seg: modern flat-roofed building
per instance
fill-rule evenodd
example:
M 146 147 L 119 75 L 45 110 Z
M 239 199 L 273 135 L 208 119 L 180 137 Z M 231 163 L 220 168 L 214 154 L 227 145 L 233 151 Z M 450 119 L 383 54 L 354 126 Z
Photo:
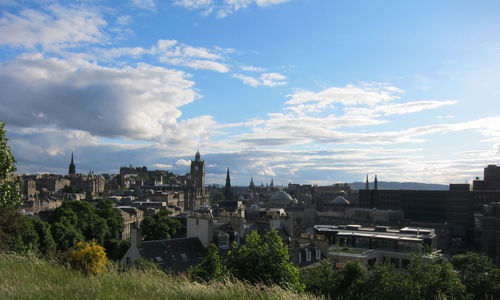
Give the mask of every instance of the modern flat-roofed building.
M 327 225 L 314 225 L 315 234 L 324 235 L 329 244 L 327 256 L 342 264 L 353 260 L 358 261 L 364 265 L 369 266 L 379 263 L 389 262 L 393 264 L 397 267 L 403 267 L 410 263 L 412 254 L 421 252 L 427 255 L 436 254 L 440 251 L 435 251 L 436 237 L 435 230 L 429 228 L 407 227 L 400 229 L 390 229 L 386 226 L 366 227 L 362 227 L 358 225 L 335 226 Z

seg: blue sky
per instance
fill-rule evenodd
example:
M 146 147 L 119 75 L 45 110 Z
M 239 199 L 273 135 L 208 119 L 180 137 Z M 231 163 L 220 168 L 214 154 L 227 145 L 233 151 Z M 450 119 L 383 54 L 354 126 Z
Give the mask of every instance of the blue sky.
M 364 180 L 366 175 L 385 181 L 414 181 L 440 183 L 463 182 L 482 175 L 482 167 L 500 162 L 500 1 L 353 1 L 307 0 L 227 0 L 37 1 L 0 0 L 0 119 L 6 123 L 10 145 L 20 173 L 66 173 L 71 152 L 75 153 L 77 172 L 117 173 L 120 166 L 133 164 L 185 174 L 197 148 L 206 160 L 207 183 L 224 183 L 226 168 L 230 167 L 233 183 L 246 186 L 253 175 L 255 182 L 296 183 L 328 184 Z

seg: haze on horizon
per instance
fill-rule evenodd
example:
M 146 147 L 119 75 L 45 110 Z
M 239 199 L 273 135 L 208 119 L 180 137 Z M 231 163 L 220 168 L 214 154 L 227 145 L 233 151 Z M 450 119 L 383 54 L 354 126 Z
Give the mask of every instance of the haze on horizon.
M 234 185 L 248 185 L 251 176 L 257 182 L 324 184 L 363 181 L 367 175 L 378 174 L 379 181 L 406 181 L 430 183 L 461 183 L 479 176 L 488 164 L 500 164 L 500 1 L 439 1 L 331 1 L 309 0 L 132 0 L 116 7 L 105 1 L 26 1 L 0 0 L 0 119 L 6 123 L 7 134 L 19 173 L 66 173 L 72 151 L 78 172 L 117 173 L 120 166 L 146 166 L 150 169 L 166 169 L 179 174 L 186 173 L 197 149 L 206 163 L 208 183 L 224 183 L 227 167 Z

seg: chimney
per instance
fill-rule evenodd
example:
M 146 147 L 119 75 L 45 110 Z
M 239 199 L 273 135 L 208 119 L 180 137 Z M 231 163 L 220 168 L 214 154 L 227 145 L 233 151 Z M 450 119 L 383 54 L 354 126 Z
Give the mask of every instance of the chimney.
M 140 247 L 142 239 L 141 238 L 141 234 L 140 229 L 139 222 L 138 222 L 131 224 L 131 246 L 134 246 L 138 248 Z

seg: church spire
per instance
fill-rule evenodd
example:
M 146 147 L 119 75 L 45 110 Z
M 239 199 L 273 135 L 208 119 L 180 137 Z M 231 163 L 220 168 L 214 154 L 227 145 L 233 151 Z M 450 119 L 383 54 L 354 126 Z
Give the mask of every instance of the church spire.
M 366 177 L 365 189 L 368 190 L 369 190 L 369 184 L 368 173 Z
M 251 180 L 249 185 L 249 189 L 251 189 L 251 190 L 255 188 L 255 183 L 254 185 L 253 177 L 251 177 Z
M 230 177 L 229 168 L 227 168 L 226 184 L 224 193 L 226 200 L 231 200 L 232 196 L 231 188 Z
M 274 186 L 273 177 L 271 180 L 270 187 L 273 188 Z
M 76 173 L 75 171 L 75 167 L 73 157 L 73 153 L 72 151 L 71 157 L 71 161 L 69 167 L 68 175 L 71 175 Z
M 378 188 L 378 182 L 377 175 L 375 175 L 374 184 L 374 189 L 377 190 Z

